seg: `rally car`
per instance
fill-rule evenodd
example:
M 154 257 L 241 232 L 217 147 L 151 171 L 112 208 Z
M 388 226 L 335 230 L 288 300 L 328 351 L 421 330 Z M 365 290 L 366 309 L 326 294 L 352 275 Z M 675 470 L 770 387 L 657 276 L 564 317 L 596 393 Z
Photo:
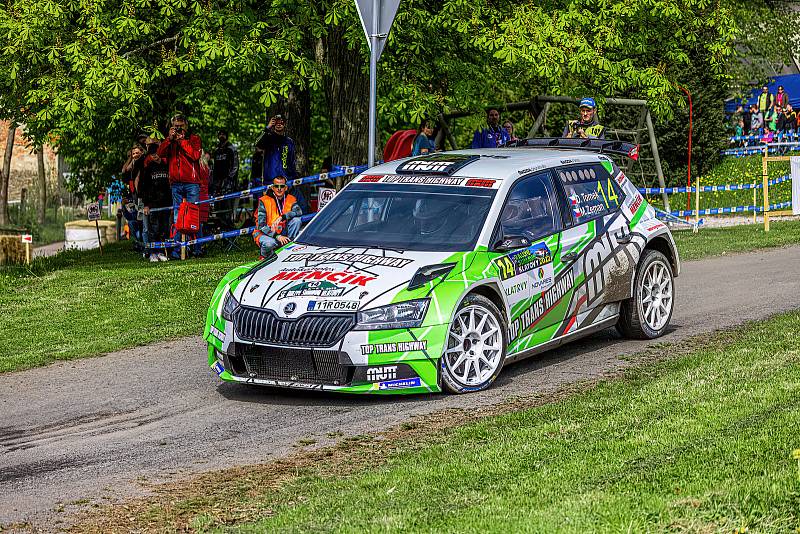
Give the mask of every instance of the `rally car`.
M 517 147 L 447 152 L 385 163 L 360 174 L 324 207 L 293 242 L 277 250 L 275 256 L 234 269 L 220 282 L 212 297 L 205 330 L 209 365 L 223 380 L 272 386 L 363 393 L 470 392 L 490 387 L 506 363 L 537 354 L 575 338 L 614 326 L 626 337 L 645 339 L 659 337 L 668 328 L 674 305 L 674 278 L 679 272 L 679 260 L 671 232 L 611 158 L 611 154 L 636 155 L 636 146 L 597 140 L 538 139 L 522 141 Z

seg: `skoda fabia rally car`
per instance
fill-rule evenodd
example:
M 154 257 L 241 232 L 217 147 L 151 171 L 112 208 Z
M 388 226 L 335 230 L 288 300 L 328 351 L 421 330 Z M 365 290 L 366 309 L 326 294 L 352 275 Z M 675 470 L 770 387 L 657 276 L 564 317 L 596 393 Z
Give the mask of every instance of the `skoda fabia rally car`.
M 274 257 L 234 269 L 219 283 L 211 302 L 204 335 L 208 343 L 208 363 L 224 381 L 357 393 L 469 392 L 488 388 L 507 363 L 542 352 L 575 338 L 615 325 L 624 336 L 643 339 L 659 337 L 668 326 L 674 306 L 674 278 L 679 272 L 679 259 L 671 233 L 608 154 L 635 155 L 636 147 L 617 142 L 535 139 L 511 148 L 447 152 L 385 163 L 360 174 L 324 207 L 293 242 L 277 250 Z

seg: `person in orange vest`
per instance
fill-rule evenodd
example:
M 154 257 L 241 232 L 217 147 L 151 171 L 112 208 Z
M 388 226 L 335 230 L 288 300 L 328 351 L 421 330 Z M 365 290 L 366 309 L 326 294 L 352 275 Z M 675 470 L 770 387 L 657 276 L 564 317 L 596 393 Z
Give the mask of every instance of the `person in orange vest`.
M 295 197 L 287 193 L 286 176 L 276 176 L 267 192 L 259 198 L 258 208 L 256 216 L 256 228 L 253 233 L 253 239 L 260 248 L 260 260 L 270 255 L 275 248 L 285 245 L 296 237 L 300 229 L 302 211 Z

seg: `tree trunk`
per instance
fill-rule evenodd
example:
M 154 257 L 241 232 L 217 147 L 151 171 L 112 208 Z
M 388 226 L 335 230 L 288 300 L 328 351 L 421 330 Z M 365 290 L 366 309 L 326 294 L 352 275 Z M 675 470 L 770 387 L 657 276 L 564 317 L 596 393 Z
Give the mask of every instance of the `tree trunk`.
M 323 40 L 324 60 L 330 69 L 330 73 L 325 81 L 325 89 L 330 117 L 331 134 L 330 153 L 333 163 L 341 165 L 356 165 L 366 163 L 368 147 L 369 81 L 366 59 L 362 56 L 359 48 L 349 49 L 344 34 L 344 28 L 334 26 Z
M 16 123 L 12 121 L 9 124 L 7 134 L 7 144 L 6 144 L 2 170 L 0 172 L 0 225 L 5 225 L 9 224 L 8 204 L 8 191 L 10 172 L 10 167 L 16 129 Z
M 42 146 L 36 150 L 37 155 L 38 173 L 38 183 L 37 220 L 39 224 L 44 224 L 45 220 L 47 196 L 47 183 L 45 170 L 44 153 L 44 147 Z
M 311 106 L 310 93 L 308 89 L 301 90 L 296 88 L 291 90 L 286 100 L 285 111 L 288 134 L 295 141 L 296 155 L 296 164 L 298 177 L 304 177 L 311 173 L 309 167 L 311 124 Z

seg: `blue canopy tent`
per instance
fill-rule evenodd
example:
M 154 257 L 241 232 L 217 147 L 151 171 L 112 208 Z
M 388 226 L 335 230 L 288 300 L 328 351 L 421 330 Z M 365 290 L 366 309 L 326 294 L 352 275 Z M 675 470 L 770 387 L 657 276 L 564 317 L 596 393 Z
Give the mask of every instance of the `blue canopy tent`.
M 793 74 L 791 75 L 784 75 L 771 78 L 772 81 L 766 84 L 772 94 L 777 93 L 777 87 L 782 85 L 785 91 L 789 96 L 789 102 L 796 110 L 800 104 L 800 74 Z M 733 99 L 726 100 L 725 107 L 726 114 L 733 114 L 742 101 L 739 99 Z M 749 98 L 745 102 L 748 107 L 752 104 L 757 104 L 758 95 L 760 94 L 763 86 L 760 86 L 752 90 Z

